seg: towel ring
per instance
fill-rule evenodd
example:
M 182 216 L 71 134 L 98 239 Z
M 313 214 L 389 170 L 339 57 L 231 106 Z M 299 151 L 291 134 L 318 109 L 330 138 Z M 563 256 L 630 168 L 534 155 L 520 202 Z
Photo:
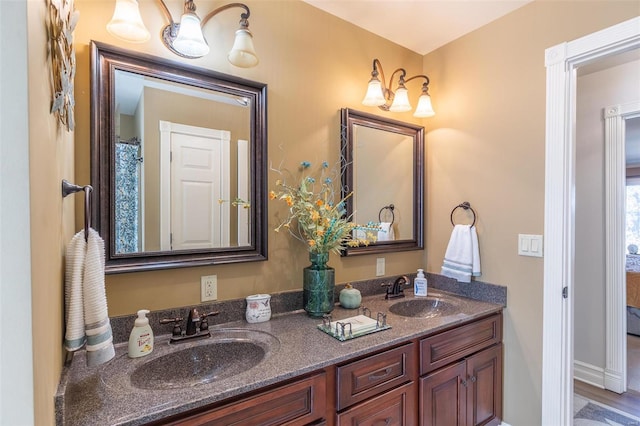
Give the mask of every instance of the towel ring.
M 471 211 L 473 215 L 473 221 L 471 225 L 472 228 L 475 225 L 476 221 L 476 214 L 475 212 L 468 201 L 464 201 L 464 202 L 454 207 L 452 211 L 451 212 L 450 219 L 453 226 L 455 226 L 455 224 L 453 218 L 454 213 L 456 209 L 461 208 L 465 210 L 471 210 Z
M 379 212 L 379 222 L 382 222 L 381 218 L 382 212 L 386 209 L 390 210 L 392 216 L 392 220 L 390 224 L 391 225 L 394 223 L 395 219 L 394 211 L 395 207 L 393 204 L 389 204 L 389 205 L 382 207 Z
M 69 195 L 80 191 L 84 191 L 85 195 L 84 200 L 84 221 L 85 241 L 88 241 L 89 229 L 91 225 L 90 221 L 91 215 L 91 193 L 93 189 L 90 185 L 81 186 L 69 183 L 67 180 L 63 179 L 62 182 L 62 194 L 63 198 Z

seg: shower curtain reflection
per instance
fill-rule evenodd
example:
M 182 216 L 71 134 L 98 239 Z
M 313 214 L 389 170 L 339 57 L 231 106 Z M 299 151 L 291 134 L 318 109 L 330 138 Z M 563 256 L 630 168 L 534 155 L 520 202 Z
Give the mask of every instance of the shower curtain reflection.
M 115 233 L 116 237 L 115 246 L 115 252 L 119 254 L 126 253 L 132 253 L 141 251 L 140 242 L 140 190 L 140 170 L 143 159 L 140 154 L 141 148 L 141 142 L 137 137 L 127 140 L 121 140 L 116 143 L 115 154 Z

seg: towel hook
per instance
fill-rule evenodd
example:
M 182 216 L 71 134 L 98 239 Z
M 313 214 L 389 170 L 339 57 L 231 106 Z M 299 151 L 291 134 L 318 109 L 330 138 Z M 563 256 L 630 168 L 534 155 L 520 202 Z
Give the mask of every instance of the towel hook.
M 67 180 L 63 179 L 62 182 L 62 194 L 63 198 L 69 195 L 80 191 L 84 191 L 85 195 L 84 200 L 84 221 L 85 241 L 88 241 L 89 229 L 91 225 L 90 223 L 91 209 L 91 193 L 93 189 L 90 185 L 81 186 L 69 183 Z
M 389 204 L 389 205 L 382 207 L 379 212 L 379 222 L 382 222 L 381 217 L 382 212 L 386 209 L 387 209 L 391 212 L 392 218 L 390 225 L 393 225 L 395 218 L 394 211 L 395 207 L 393 204 Z
M 453 226 L 455 226 L 455 224 L 453 218 L 454 213 L 456 209 L 461 208 L 465 210 L 471 210 L 471 211 L 473 215 L 473 221 L 471 225 L 472 228 L 475 225 L 476 221 L 476 214 L 475 212 L 468 201 L 464 201 L 464 202 L 454 207 L 452 211 L 451 212 L 450 219 Z

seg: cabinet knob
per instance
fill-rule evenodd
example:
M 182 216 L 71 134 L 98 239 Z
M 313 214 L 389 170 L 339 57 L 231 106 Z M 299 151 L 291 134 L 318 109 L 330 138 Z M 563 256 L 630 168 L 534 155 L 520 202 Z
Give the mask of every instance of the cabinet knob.
M 466 387 L 467 387 L 467 380 L 463 380 L 465 379 L 461 380 L 461 384 Z
M 476 378 L 475 376 L 471 376 L 470 379 L 472 383 L 475 383 L 477 379 Z

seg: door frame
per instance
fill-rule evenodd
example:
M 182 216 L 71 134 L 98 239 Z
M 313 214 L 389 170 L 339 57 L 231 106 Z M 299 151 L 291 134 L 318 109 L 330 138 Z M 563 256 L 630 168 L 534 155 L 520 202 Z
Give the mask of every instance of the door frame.
M 640 116 L 640 102 L 629 103 L 614 105 L 604 108 L 603 114 L 605 125 L 605 215 L 606 282 L 605 284 L 606 310 L 605 332 L 606 336 L 606 351 L 604 375 L 604 388 L 621 394 L 627 390 L 626 300 L 625 220 L 626 204 L 626 167 L 625 120 Z
M 572 41 L 561 43 L 545 50 L 545 64 L 547 69 L 546 86 L 545 199 L 545 219 L 544 232 L 545 244 L 543 312 L 542 416 L 542 424 L 572 425 L 573 367 L 573 312 L 575 221 L 575 151 L 576 69 L 580 66 L 614 54 L 640 47 L 640 16 Z

